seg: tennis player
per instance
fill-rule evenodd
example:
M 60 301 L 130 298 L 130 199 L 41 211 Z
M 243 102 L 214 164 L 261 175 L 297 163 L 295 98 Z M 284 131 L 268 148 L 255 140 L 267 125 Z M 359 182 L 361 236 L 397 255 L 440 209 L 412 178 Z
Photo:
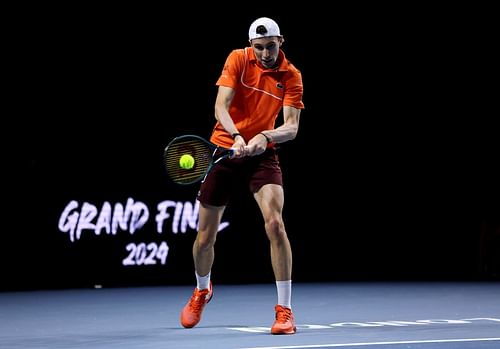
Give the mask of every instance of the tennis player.
M 221 74 L 217 81 L 218 91 L 215 103 L 215 115 L 216 121 L 210 141 L 222 147 L 237 149 L 233 158 L 220 161 L 212 170 L 201 185 L 198 195 L 200 204 L 198 233 L 193 247 L 193 255 L 197 285 L 190 299 L 181 311 L 179 322 L 188 329 L 199 324 L 205 305 L 213 298 L 211 271 L 214 260 L 214 246 L 219 225 L 224 211 L 236 186 L 244 186 L 251 191 L 263 216 L 266 234 L 269 239 L 271 260 L 277 288 L 277 303 L 275 307 L 275 319 L 271 329 L 271 334 L 295 334 L 296 328 L 291 302 L 292 284 L 292 253 L 282 216 L 284 201 L 282 174 L 275 145 L 292 140 L 296 137 L 299 126 L 299 116 L 304 106 L 302 101 L 303 89 L 301 72 L 286 58 L 281 48 L 284 40 L 277 23 L 270 18 L 262 17 L 254 21 L 249 28 L 249 47 L 233 50 L 227 58 Z M 276 128 L 276 119 L 282 111 L 283 122 Z

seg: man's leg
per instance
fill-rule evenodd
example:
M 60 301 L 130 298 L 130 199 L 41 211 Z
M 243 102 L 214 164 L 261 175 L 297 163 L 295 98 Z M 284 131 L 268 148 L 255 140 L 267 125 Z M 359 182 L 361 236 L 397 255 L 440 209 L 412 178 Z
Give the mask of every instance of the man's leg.
M 276 319 L 270 331 L 274 334 L 292 334 L 296 332 L 295 320 L 291 308 L 291 284 L 292 262 L 292 250 L 286 233 L 282 216 L 282 212 L 284 201 L 283 189 L 280 185 L 272 184 L 267 184 L 262 187 L 254 196 L 258 204 L 263 216 L 265 224 L 265 229 L 270 242 L 272 266 L 276 280 L 278 297 L 278 302 L 275 307 L 276 315 Z
M 190 299 L 181 312 L 180 319 L 181 323 L 184 327 L 189 328 L 196 326 L 199 322 L 205 305 L 211 300 L 213 293 L 210 278 L 210 274 L 214 259 L 214 247 L 219 224 L 225 207 L 213 207 L 200 204 L 199 219 L 199 226 L 197 236 L 193 246 L 193 256 L 195 267 L 195 273 L 197 281 L 197 285 Z

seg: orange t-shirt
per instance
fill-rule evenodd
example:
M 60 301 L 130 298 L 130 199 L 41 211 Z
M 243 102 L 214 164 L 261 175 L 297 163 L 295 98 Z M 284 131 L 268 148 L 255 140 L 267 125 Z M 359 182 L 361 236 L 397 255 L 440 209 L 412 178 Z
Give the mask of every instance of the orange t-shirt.
M 267 69 L 257 64 L 257 60 L 252 48 L 248 48 L 234 50 L 230 53 L 225 63 L 222 73 L 217 81 L 216 85 L 229 87 L 235 89 L 235 93 L 229 109 L 229 113 L 236 127 L 245 140 L 249 140 L 261 131 L 275 129 L 275 122 L 283 106 L 292 106 L 303 110 L 304 106 L 302 101 L 303 89 L 301 72 L 286 59 L 284 53 L 280 50 L 278 59 L 280 63 L 278 67 L 273 69 Z M 223 147 L 231 147 L 234 141 L 218 121 L 215 126 L 210 141 Z

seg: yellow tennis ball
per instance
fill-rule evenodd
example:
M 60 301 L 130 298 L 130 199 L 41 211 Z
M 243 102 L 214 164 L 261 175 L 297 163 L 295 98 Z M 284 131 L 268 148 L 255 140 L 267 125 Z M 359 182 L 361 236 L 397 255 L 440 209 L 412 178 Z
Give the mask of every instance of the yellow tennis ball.
M 184 169 L 189 169 L 193 168 L 195 161 L 195 160 L 192 155 L 187 154 L 185 154 L 181 156 L 179 160 L 179 166 Z

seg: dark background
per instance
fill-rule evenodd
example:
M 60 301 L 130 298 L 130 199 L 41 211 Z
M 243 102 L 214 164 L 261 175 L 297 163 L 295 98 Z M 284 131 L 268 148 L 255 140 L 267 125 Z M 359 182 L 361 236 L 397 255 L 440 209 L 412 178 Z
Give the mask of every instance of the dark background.
M 294 252 L 294 282 L 355 280 L 497 280 L 499 275 L 498 132 L 498 108 L 489 108 L 494 95 L 488 84 L 492 49 L 483 35 L 491 28 L 483 13 L 462 9 L 345 8 L 280 10 L 258 8 L 239 11 L 221 6 L 180 10 L 120 8 L 108 9 L 58 9 L 58 15 L 37 16 L 37 9 L 30 9 L 18 27 L 19 49 L 13 55 L 17 68 L 12 90 L 16 96 L 14 118 L 19 135 L 11 147 L 15 166 L 9 166 L 5 202 L 1 260 L 2 290 L 180 284 L 194 282 L 191 248 L 196 232 L 156 234 L 154 222 L 155 205 L 162 200 L 194 201 L 197 186 L 177 187 L 168 182 L 161 163 L 163 149 L 174 136 L 192 133 L 208 138 L 214 122 L 215 83 L 230 50 L 247 46 L 247 28 L 256 17 L 269 16 L 278 22 L 285 37 L 284 52 L 303 73 L 305 107 L 297 139 L 280 147 L 285 186 L 285 222 Z M 232 226 L 218 235 L 213 281 L 224 283 L 272 282 L 268 245 L 259 212 L 250 194 L 242 192 L 225 213 Z M 74 244 L 57 227 L 60 214 L 69 201 L 89 202 L 100 208 L 105 201 L 125 203 L 129 198 L 146 203 L 152 212 L 148 224 L 137 235 L 95 236 L 92 232 Z M 167 241 L 170 248 L 167 265 L 121 267 L 128 241 Z

